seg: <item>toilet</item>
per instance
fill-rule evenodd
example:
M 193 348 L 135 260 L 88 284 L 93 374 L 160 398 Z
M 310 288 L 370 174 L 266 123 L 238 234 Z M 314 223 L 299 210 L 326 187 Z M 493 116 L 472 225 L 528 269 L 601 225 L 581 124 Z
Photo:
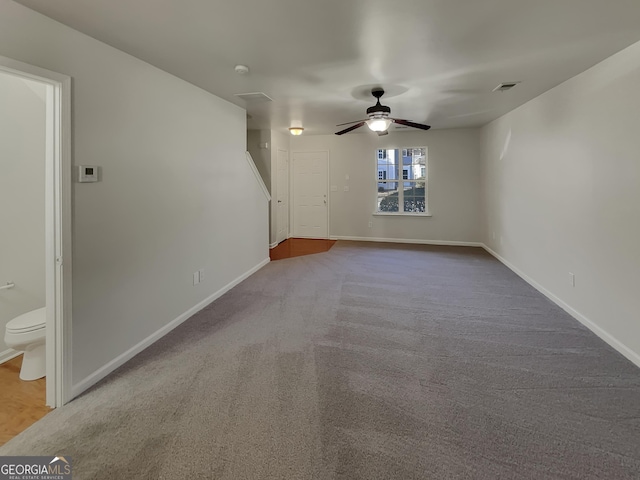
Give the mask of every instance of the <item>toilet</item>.
M 45 339 L 46 317 L 46 306 L 26 313 L 16 317 L 7 323 L 4 340 L 8 347 L 20 351 L 24 352 L 22 365 L 20 373 L 20 379 L 27 381 L 34 380 L 44 377 L 46 373 Z

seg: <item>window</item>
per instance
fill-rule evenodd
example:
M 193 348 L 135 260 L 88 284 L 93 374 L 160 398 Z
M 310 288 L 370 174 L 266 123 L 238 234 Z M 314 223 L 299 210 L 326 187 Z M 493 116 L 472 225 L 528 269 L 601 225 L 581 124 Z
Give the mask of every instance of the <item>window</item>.
M 398 149 L 377 150 L 377 168 L 378 176 L 376 180 L 378 187 L 376 213 L 415 214 L 428 214 L 427 203 L 427 147 L 411 147 Z

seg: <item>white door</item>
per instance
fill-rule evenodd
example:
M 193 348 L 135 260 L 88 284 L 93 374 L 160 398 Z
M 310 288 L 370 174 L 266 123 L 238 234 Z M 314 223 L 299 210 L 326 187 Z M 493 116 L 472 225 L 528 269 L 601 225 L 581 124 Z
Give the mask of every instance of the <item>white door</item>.
M 288 237 L 289 225 L 289 171 L 288 152 L 285 150 L 278 150 L 277 155 L 277 210 L 276 214 L 277 228 L 277 236 L 276 241 L 279 243 L 283 241 Z
M 328 151 L 318 152 L 294 152 L 292 157 L 293 165 L 293 236 L 309 238 L 328 238 Z

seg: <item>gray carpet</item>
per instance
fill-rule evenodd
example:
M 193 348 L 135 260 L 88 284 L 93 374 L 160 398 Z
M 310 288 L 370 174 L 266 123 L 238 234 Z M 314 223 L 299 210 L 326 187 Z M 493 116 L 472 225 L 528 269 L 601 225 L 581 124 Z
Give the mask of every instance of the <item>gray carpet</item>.
M 514 479 L 640 479 L 640 371 L 481 249 L 338 242 L 329 252 L 273 262 L 195 316 L 79 398 L 51 414 L 0 449 L 0 454 L 64 454 L 74 458 L 75 479 Z

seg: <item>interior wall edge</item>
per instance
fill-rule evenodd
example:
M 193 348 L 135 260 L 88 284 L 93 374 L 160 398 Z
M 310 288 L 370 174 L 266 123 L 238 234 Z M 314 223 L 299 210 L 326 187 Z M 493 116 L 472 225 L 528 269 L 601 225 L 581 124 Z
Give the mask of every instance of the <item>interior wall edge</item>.
M 619 353 L 640 368 L 640 353 L 633 350 L 627 346 L 621 341 L 567 303 L 530 277 L 517 267 L 486 245 L 482 243 L 482 247 L 489 253 L 530 285 L 578 321 Z
M 82 380 L 72 386 L 71 395 L 71 399 L 75 398 L 94 385 L 138 354 L 183 323 L 191 317 L 210 304 L 247 278 L 270 262 L 270 258 L 268 257 L 221 288 L 211 295 L 195 305 L 167 324 L 103 366 Z

